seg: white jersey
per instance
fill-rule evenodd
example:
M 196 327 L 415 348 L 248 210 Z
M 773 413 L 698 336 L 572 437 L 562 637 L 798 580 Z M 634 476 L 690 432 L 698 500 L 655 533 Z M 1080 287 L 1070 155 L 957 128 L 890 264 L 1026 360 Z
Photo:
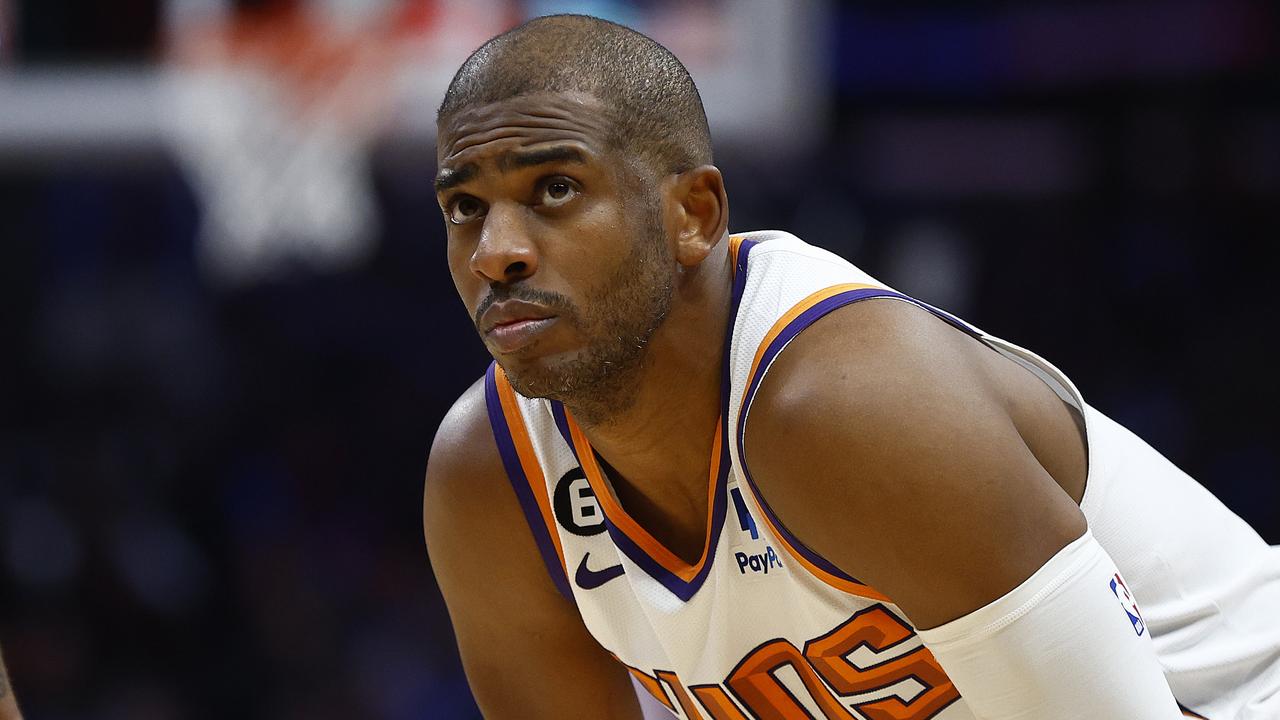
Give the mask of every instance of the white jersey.
M 730 720 L 753 718 L 854 718 L 866 720 L 974 720 L 972 712 L 893 600 L 844 573 L 789 533 L 756 490 L 743 457 L 744 422 L 761 379 L 790 340 L 824 314 L 853 302 L 880 297 L 914 303 L 964 331 L 1037 375 L 1085 418 L 1089 468 L 1082 508 L 1094 535 L 1116 562 L 1142 609 L 1128 601 L 1123 585 L 1115 590 L 1139 632 L 1150 632 L 1171 689 L 1188 716 L 1219 720 L 1277 720 L 1280 716 L 1280 548 L 1273 548 L 1208 492 L 1136 436 L 1085 403 L 1071 382 L 1048 362 L 930 306 L 895 292 L 844 260 L 782 232 L 754 232 L 730 238 L 735 270 L 731 327 L 724 356 L 723 411 L 709 485 L 708 536 L 701 559 L 692 566 L 666 549 L 627 514 L 611 493 L 587 439 L 560 403 L 518 396 L 495 365 L 486 376 L 486 395 L 490 419 L 503 462 L 555 584 L 576 603 L 588 631 L 657 699 L 679 717 Z

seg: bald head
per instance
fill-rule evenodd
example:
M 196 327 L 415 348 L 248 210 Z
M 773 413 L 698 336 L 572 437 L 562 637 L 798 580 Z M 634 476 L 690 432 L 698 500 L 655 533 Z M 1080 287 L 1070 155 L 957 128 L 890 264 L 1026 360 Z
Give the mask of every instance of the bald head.
M 438 113 L 437 124 L 443 128 L 457 113 L 468 108 L 535 93 L 584 92 L 598 98 L 606 109 L 611 148 L 648 162 L 660 173 L 677 173 L 712 162 L 710 134 L 700 96 L 687 70 L 667 49 L 641 33 L 602 19 L 577 15 L 539 17 L 488 41 L 471 55 L 454 76 Z

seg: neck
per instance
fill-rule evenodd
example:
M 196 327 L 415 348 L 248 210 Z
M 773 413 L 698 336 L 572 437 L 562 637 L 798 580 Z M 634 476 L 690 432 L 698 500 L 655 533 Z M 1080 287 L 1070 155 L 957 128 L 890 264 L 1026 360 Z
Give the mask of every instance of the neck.
M 601 413 L 600 397 L 588 404 L 565 403 L 596 450 L 620 476 L 641 481 L 645 486 L 660 487 L 673 483 L 688 484 L 695 497 L 702 496 L 705 504 L 706 475 L 699 472 L 707 467 L 721 409 L 721 366 L 732 292 L 732 271 L 727 238 L 699 265 L 683 270 L 669 314 L 652 338 L 644 361 L 636 372 L 636 377 L 618 392 L 626 396 L 608 398 L 609 412 Z

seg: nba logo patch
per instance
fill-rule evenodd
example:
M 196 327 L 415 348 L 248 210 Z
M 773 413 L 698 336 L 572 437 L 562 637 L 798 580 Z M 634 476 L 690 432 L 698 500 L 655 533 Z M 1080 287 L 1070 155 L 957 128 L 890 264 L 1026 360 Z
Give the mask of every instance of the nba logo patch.
M 1139 608 L 1120 575 L 1116 573 L 1110 581 L 1110 587 L 1129 619 L 1137 635 L 1141 636 L 1145 631 L 1145 623 L 1141 616 Z

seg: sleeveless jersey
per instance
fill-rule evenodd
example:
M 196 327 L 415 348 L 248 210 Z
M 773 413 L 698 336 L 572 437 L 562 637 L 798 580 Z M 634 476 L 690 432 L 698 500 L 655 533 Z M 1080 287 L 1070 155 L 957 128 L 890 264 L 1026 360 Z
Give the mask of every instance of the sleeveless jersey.
M 611 493 L 587 438 L 559 402 L 519 397 L 496 365 L 486 376 L 487 407 L 500 455 L 556 587 L 576 603 L 589 632 L 667 709 L 682 718 L 853 718 L 867 720 L 974 720 L 972 712 L 893 600 L 844 573 L 787 531 L 757 491 L 744 460 L 744 425 L 760 381 L 788 342 L 823 315 L 850 303 L 876 298 L 912 302 L 1033 372 L 1085 419 L 1089 471 L 1081 507 L 1097 540 L 1115 560 L 1141 610 L 1121 584 L 1114 591 L 1139 632 L 1150 632 L 1172 691 L 1188 716 L 1227 720 L 1280 719 L 1280 548 L 1273 548 L 1208 492 L 1136 436 L 1085 403 L 1073 384 L 1047 361 L 922 302 L 895 292 L 844 260 L 785 233 L 766 231 L 733 236 L 733 305 L 723 358 L 722 415 L 708 487 L 708 533 L 702 557 L 692 566 L 666 549 L 627 514 Z

